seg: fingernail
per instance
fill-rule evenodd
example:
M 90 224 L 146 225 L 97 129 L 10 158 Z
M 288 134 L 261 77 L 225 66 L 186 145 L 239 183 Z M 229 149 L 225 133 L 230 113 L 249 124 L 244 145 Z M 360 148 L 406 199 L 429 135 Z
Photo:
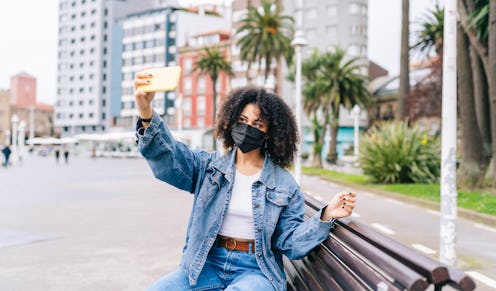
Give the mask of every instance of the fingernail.
M 148 73 L 147 76 L 151 77 L 153 75 L 150 73 Z
M 343 202 L 343 205 L 346 205 L 346 202 Z
M 342 200 L 346 200 L 346 197 L 343 197 Z
M 342 210 L 343 209 L 346 207 L 342 206 Z
M 150 80 L 146 80 L 147 84 L 148 83 L 152 82 Z
M 353 194 L 351 193 L 353 192 L 349 192 L 349 195 Z

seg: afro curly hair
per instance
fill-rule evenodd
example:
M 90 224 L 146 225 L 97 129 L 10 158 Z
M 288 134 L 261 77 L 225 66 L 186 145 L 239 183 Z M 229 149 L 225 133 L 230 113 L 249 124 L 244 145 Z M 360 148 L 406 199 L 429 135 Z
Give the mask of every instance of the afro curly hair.
M 260 110 L 260 117 L 266 121 L 268 128 L 268 138 L 262 150 L 267 153 L 273 162 L 284 168 L 291 166 L 295 157 L 299 140 L 299 135 L 294 116 L 291 110 L 282 98 L 259 87 L 249 86 L 233 89 L 228 95 L 224 103 L 218 112 L 215 133 L 216 137 L 222 141 L 224 148 L 228 151 L 232 150 L 235 144 L 231 134 L 231 129 L 238 123 L 242 110 L 249 104 L 255 104 Z

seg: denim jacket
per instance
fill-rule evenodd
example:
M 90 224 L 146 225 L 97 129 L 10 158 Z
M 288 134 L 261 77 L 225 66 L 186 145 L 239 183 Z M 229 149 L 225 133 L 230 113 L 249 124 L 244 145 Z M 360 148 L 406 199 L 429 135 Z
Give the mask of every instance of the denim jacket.
M 155 177 L 194 195 L 193 206 L 188 225 L 181 265 L 188 275 L 190 284 L 194 286 L 205 263 L 209 252 L 214 243 L 228 208 L 235 175 L 235 150 L 223 155 L 197 150 L 192 150 L 184 144 L 175 140 L 163 121 L 158 114 L 154 113 L 151 123 L 145 130 L 138 130 L 138 147 L 150 166 Z M 304 198 L 299 187 L 289 172 L 271 161 L 270 157 L 266 155 L 260 178 L 252 186 L 252 199 L 255 234 L 255 254 L 260 269 L 271 282 L 276 290 L 286 290 L 286 281 L 283 266 L 282 255 L 286 255 L 289 259 L 298 259 L 304 256 L 317 245 L 327 238 L 333 225 L 333 221 L 320 221 L 321 211 L 305 222 L 304 218 L 305 210 Z

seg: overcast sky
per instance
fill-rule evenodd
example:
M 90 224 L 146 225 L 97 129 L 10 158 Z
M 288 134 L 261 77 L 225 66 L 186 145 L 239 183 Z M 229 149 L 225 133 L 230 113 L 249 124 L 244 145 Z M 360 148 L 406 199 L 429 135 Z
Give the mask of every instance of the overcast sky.
M 0 2 L 0 89 L 8 89 L 11 76 L 21 72 L 25 72 L 37 78 L 37 101 L 54 104 L 56 93 L 57 34 L 58 16 L 58 0 L 13 0 Z M 368 51 L 368 57 L 375 62 L 384 67 L 393 75 L 399 73 L 399 56 L 401 21 L 401 0 L 369 0 Z M 410 0 L 410 21 L 415 22 L 430 8 L 434 6 L 435 0 Z

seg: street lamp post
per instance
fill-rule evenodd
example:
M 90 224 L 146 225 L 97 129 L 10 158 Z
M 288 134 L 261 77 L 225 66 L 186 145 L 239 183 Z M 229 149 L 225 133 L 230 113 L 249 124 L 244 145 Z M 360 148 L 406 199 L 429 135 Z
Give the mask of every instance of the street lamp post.
M 6 145 L 10 145 L 11 143 L 11 139 L 10 141 L 11 135 L 11 131 L 8 129 L 6 129 L 5 132 L 5 143 Z
M 302 117 L 301 84 L 301 74 L 302 58 L 301 54 L 303 46 L 307 45 L 307 42 L 304 37 L 304 34 L 302 30 L 302 0 L 298 0 L 296 8 L 297 10 L 297 20 L 296 22 L 297 28 L 294 39 L 292 40 L 291 45 L 295 47 L 296 68 L 295 83 L 295 111 L 297 127 L 300 134 L 300 141 L 296 156 L 294 176 L 297 183 L 300 183 L 301 179 L 301 156 L 302 144 L 304 141 L 304 136 L 302 130 Z
M 22 119 L 19 123 L 18 138 L 18 153 L 19 161 L 21 161 L 23 160 L 25 145 L 25 132 L 26 124 Z
M 35 125 L 34 127 L 35 119 L 35 111 L 33 106 L 31 106 L 30 109 L 29 126 L 29 140 L 32 140 L 35 136 L 34 129 L 35 131 Z
M 456 235 L 457 213 L 457 194 L 456 171 L 457 119 L 457 102 L 456 45 L 457 9 L 456 0 L 445 1 L 444 21 L 443 58 L 442 115 L 441 166 L 441 174 L 440 189 L 441 203 L 440 242 L 440 260 L 449 265 L 454 266 L 456 262 Z
M 17 160 L 18 145 L 17 140 L 17 134 L 19 118 L 18 117 L 16 114 L 14 114 L 11 119 L 12 127 L 12 162 L 13 164 L 18 161 Z

